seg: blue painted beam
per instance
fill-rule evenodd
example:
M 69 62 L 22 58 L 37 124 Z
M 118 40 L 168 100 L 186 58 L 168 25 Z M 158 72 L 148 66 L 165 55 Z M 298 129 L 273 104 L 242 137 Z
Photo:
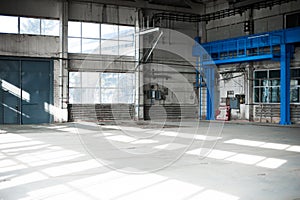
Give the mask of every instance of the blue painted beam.
M 278 46 L 283 43 L 287 44 L 291 44 L 300 42 L 300 27 L 294 27 L 296 28 L 285 29 L 271 32 L 267 32 L 259 34 L 254 34 L 249 36 L 245 36 L 234 38 L 229 39 L 210 42 L 201 44 L 204 49 L 210 54 L 214 54 L 230 52 L 236 52 L 242 50 L 246 50 L 260 48 Z M 196 44 L 193 48 L 193 56 L 200 56 L 199 44 Z
M 274 59 L 276 58 L 274 54 L 267 54 L 263 55 L 254 56 L 240 57 L 232 58 L 220 60 L 203 61 L 203 64 L 206 65 L 214 65 L 230 64 L 239 62 L 239 63 L 243 62 L 256 61 L 265 60 Z
M 294 28 L 286 29 L 284 32 L 285 36 L 285 40 L 284 43 L 287 44 L 299 43 L 300 41 L 300 27 L 298 27 Z

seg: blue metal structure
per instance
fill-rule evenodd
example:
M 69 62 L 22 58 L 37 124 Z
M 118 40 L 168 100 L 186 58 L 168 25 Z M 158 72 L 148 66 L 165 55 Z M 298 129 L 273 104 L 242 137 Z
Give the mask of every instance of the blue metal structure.
M 206 81 L 208 98 L 207 99 L 207 120 L 214 120 L 214 79 L 215 75 L 213 66 L 217 65 L 237 63 L 264 60 L 271 60 L 280 61 L 281 76 L 280 105 L 280 118 L 281 116 L 280 124 L 285 125 L 291 123 L 290 118 L 290 98 L 289 94 L 290 90 L 290 61 L 293 55 L 294 44 L 300 42 L 300 27 L 285 29 L 276 31 L 228 39 L 200 44 L 199 42 L 199 38 L 196 38 L 196 43 L 193 47 L 193 56 L 197 57 L 196 76 L 196 86 L 201 87 L 201 81 L 199 85 L 199 80 L 204 75 Z M 200 117 L 201 115 L 201 104 L 200 106 Z

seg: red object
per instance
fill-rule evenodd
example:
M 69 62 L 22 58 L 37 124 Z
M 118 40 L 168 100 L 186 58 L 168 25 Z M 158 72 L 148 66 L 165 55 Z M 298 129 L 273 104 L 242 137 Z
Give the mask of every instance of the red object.
M 216 120 L 218 120 L 229 121 L 230 119 L 230 106 L 222 106 L 218 109 L 220 110 L 217 110 L 216 115 Z

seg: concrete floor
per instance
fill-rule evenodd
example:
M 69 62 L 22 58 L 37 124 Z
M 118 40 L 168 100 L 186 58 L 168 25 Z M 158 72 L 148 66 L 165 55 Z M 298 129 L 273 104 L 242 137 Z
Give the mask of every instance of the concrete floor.
M 171 199 L 236 200 L 240 199 L 267 200 L 291 200 L 300 199 L 300 129 L 296 127 L 260 126 L 245 124 L 213 123 L 191 121 L 182 123 L 179 127 L 176 121 L 165 125 L 161 123 L 140 124 L 120 122 L 114 125 L 104 125 L 98 126 L 92 123 L 74 123 L 42 125 L 0 126 L 0 199 L 64 199 L 120 199 L 137 200 Z

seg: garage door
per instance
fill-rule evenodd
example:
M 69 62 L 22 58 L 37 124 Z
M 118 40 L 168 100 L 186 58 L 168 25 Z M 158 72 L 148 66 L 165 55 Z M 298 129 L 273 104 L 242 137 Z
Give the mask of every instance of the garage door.
M 52 95 L 53 91 L 52 86 L 52 79 L 53 65 L 51 61 L 47 60 L 10 59 L 0 59 L 0 124 L 26 124 L 47 123 L 52 122 L 52 116 L 45 109 L 47 105 L 52 104 Z

